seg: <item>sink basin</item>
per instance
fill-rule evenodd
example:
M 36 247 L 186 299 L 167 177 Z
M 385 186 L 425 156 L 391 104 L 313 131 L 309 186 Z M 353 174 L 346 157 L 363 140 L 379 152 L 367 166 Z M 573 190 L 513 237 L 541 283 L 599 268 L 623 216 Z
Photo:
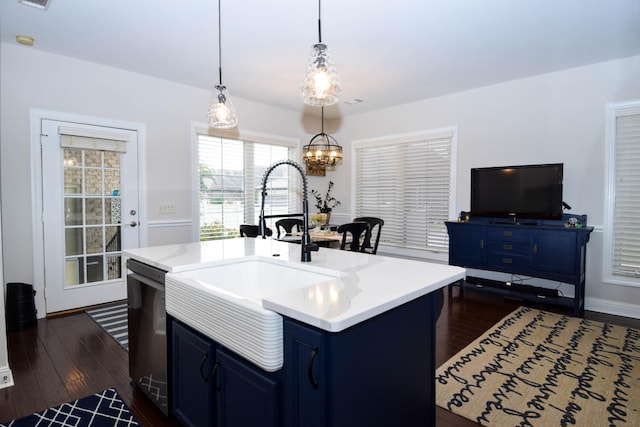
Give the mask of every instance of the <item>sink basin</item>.
M 338 271 L 293 263 L 275 261 L 269 258 L 252 257 L 201 269 L 178 273 L 170 273 L 166 275 L 166 308 L 168 313 L 219 343 L 227 347 L 266 370 L 272 372 L 280 369 L 283 364 L 283 343 L 282 318 L 279 314 L 262 307 L 262 298 L 292 291 L 336 279 L 344 274 Z
M 203 286 L 235 298 L 244 298 L 262 306 L 262 299 L 265 297 L 309 286 L 334 278 L 341 273 L 328 270 L 321 273 L 304 269 L 295 265 L 294 266 L 262 260 L 251 259 L 218 266 L 181 273 L 181 276 L 200 282 Z

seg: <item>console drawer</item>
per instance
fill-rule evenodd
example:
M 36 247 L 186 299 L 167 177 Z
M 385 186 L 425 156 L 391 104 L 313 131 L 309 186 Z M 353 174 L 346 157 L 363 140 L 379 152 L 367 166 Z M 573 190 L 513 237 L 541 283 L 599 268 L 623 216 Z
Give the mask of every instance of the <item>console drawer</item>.
M 489 253 L 497 253 L 510 255 L 511 254 L 516 254 L 529 255 L 532 251 L 532 247 L 530 242 L 509 241 L 505 240 L 501 241 L 497 241 L 493 240 L 487 242 L 487 249 Z
M 526 242 L 530 242 L 532 238 L 532 230 L 515 227 L 488 227 L 487 233 L 487 237 L 488 241 L 501 241 Z
M 528 271 L 531 269 L 531 255 L 497 253 L 493 252 L 491 253 L 487 253 L 486 259 L 487 265 L 490 269 L 494 269 L 504 271 L 519 271 L 517 270 Z

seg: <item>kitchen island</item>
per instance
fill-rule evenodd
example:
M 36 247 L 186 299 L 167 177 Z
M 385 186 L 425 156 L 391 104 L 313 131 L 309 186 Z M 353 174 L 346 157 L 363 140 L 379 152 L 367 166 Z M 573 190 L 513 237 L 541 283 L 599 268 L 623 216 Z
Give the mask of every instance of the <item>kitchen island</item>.
M 435 322 L 439 313 L 443 287 L 464 278 L 465 269 L 446 265 L 320 248 L 310 262 L 300 262 L 300 246 L 267 239 L 239 239 L 135 249 L 124 253 L 131 258 L 166 271 L 166 303 L 171 374 L 172 414 L 182 422 L 223 426 L 244 425 L 279 426 L 335 426 L 434 425 Z

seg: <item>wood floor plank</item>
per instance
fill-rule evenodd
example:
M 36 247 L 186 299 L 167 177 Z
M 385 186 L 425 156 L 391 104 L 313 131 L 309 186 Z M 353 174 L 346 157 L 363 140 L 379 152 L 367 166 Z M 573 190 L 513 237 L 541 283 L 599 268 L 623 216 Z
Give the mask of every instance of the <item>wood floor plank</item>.
M 16 386 L 0 390 L 0 422 L 4 422 L 109 388 L 114 387 L 144 426 L 155 427 L 179 427 L 177 422 L 164 416 L 141 391 L 131 386 L 128 370 L 128 353 L 83 312 L 38 321 L 37 327 L 8 333 L 9 361 Z M 505 316 L 521 305 L 520 301 L 512 300 L 468 289 L 461 296 L 455 288 L 450 299 L 445 292 L 445 303 L 436 328 L 436 365 L 441 365 Z M 448 412 L 441 408 L 436 408 L 437 427 L 476 427 L 478 424 Z M 640 320 L 589 312 L 584 316 L 591 319 L 640 329 Z M 553 306 L 536 306 L 553 312 Z

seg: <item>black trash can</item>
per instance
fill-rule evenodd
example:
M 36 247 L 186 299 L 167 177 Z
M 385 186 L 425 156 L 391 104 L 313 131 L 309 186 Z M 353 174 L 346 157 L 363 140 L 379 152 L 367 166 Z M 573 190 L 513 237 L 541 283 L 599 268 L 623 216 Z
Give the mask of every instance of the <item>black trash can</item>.
M 17 283 L 7 283 L 6 300 L 6 319 L 8 331 L 16 331 L 26 329 L 37 325 L 37 321 L 34 297 L 36 292 L 31 284 Z

